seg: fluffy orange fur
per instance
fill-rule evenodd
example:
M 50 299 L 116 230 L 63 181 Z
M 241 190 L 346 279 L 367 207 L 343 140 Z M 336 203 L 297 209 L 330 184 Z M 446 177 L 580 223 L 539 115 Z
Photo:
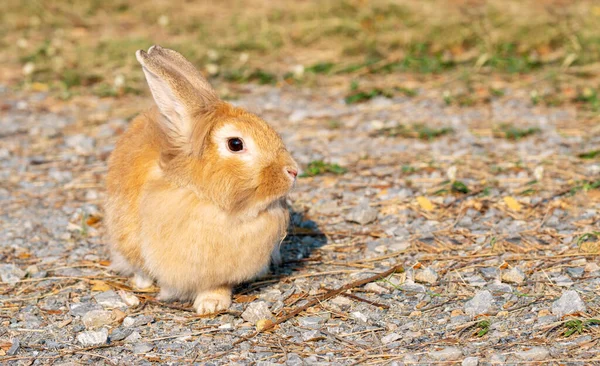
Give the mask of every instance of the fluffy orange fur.
M 214 98 L 198 98 L 205 90 L 194 91 L 188 87 L 204 89 L 208 84 L 198 84 L 199 73 L 187 78 L 184 86 L 174 85 L 191 71 L 189 63 L 174 51 L 152 47 L 143 57 L 154 58 L 152 64 L 144 59 L 140 61 L 153 75 L 147 77 L 158 107 L 138 116 L 118 142 L 110 158 L 107 179 L 106 223 L 110 240 L 114 268 L 134 277 L 134 285 L 144 287 L 156 281 L 161 288 L 161 297 L 166 300 L 174 298 L 195 299 L 194 305 L 199 313 L 219 311 L 230 306 L 232 286 L 252 278 L 268 266 L 271 256 L 285 235 L 289 218 L 285 197 L 294 183 L 288 170 L 297 170 L 297 166 L 276 132 L 259 117 Z M 223 143 L 217 134 L 235 131 L 252 143 L 254 151 L 245 159 L 241 155 L 223 154 Z M 173 101 L 184 106 L 185 118 L 173 113 L 168 104 Z

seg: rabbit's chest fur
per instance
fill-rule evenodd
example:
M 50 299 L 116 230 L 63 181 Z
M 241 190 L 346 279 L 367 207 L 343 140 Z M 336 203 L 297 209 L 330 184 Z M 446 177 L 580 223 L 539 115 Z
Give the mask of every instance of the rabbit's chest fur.
M 154 182 L 148 191 L 152 194 L 142 194 L 139 211 L 140 215 L 140 244 L 145 270 L 155 278 L 159 285 L 171 288 L 182 294 L 191 293 L 220 284 L 233 285 L 252 278 L 269 264 L 271 252 L 285 234 L 289 218 L 288 212 L 283 202 L 277 202 L 256 216 L 240 219 L 222 211 L 210 203 L 201 200 L 189 190 L 175 187 L 163 182 Z

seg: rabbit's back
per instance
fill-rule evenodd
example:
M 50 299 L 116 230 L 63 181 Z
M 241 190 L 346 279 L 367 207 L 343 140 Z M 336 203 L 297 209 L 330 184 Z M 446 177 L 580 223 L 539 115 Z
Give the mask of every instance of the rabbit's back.
M 108 162 L 108 172 L 106 181 L 107 193 L 107 200 L 105 205 L 108 234 L 113 253 L 118 252 L 128 263 L 112 263 L 117 269 L 126 273 L 131 272 L 129 266 L 141 268 L 143 264 L 141 254 L 139 231 L 140 227 L 139 208 L 140 196 L 144 186 L 152 174 L 158 169 L 159 151 L 158 131 L 152 121 L 157 113 L 154 109 L 135 118 L 126 132 L 120 137 Z

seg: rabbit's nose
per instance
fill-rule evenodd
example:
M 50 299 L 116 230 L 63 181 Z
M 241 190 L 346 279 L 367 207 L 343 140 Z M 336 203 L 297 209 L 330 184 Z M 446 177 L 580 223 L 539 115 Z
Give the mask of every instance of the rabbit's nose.
M 294 179 L 297 177 L 298 171 L 296 169 L 292 168 L 286 168 L 287 173 Z

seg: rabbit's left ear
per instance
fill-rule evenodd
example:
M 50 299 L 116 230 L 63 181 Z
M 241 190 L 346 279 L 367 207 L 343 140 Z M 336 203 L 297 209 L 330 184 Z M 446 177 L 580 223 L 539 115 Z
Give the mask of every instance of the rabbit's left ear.
M 148 50 L 148 54 L 154 57 L 160 58 L 164 62 L 169 64 L 175 69 L 181 73 L 181 76 L 187 80 L 197 92 L 199 97 L 201 98 L 201 102 L 208 106 L 219 101 L 219 98 L 216 92 L 207 80 L 202 75 L 193 64 L 182 55 L 176 51 L 162 47 L 158 45 L 154 45 Z
M 136 57 L 142 66 L 148 84 L 162 117 L 159 122 L 159 126 L 164 133 L 166 142 L 171 152 L 182 151 L 190 152 L 191 136 L 198 116 L 212 108 L 219 100 L 214 90 L 183 56 L 174 51 L 161 48 L 153 45 L 148 52 L 142 50 L 136 51 Z

